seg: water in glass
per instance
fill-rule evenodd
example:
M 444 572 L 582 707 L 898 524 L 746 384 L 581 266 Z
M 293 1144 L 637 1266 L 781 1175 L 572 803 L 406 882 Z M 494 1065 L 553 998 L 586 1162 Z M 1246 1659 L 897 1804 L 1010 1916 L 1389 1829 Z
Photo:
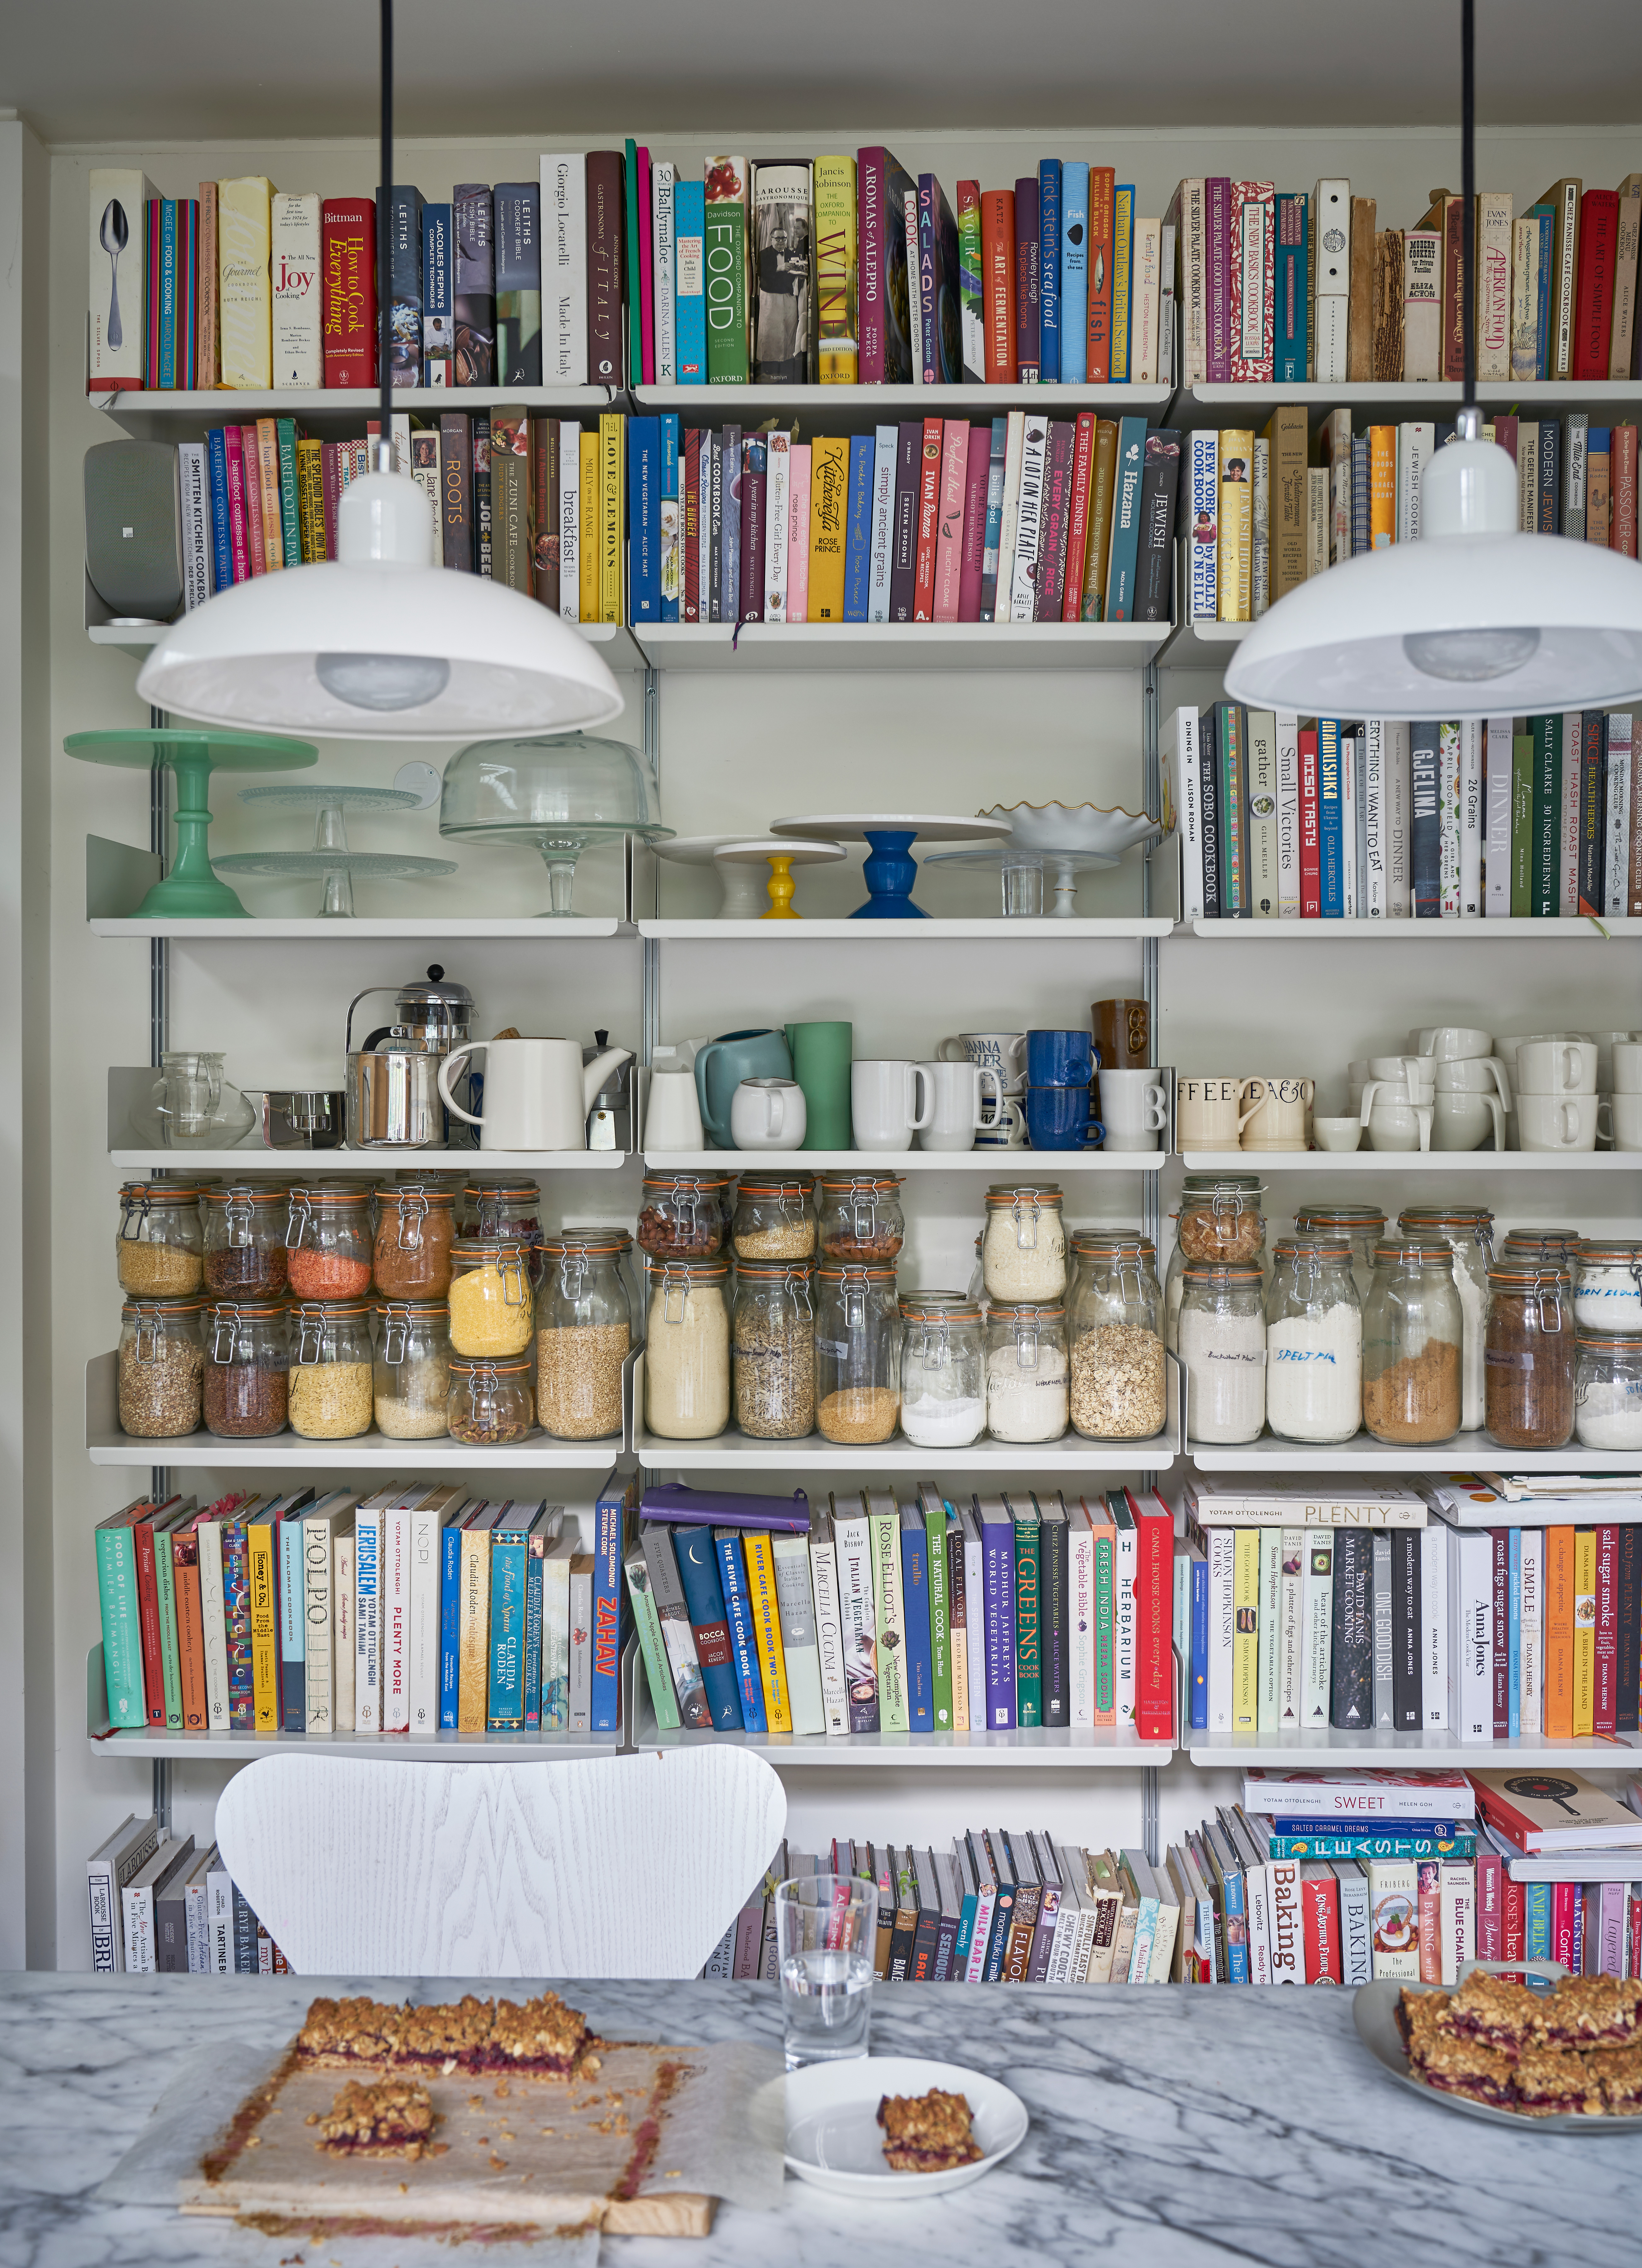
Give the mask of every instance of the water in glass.
M 777 1888 L 777 1912 L 786 2065 L 792 2070 L 814 2062 L 863 2057 L 867 2051 L 873 1976 L 872 1954 L 876 1926 L 876 1889 L 871 1882 L 843 1876 L 821 1875 L 786 1881 Z

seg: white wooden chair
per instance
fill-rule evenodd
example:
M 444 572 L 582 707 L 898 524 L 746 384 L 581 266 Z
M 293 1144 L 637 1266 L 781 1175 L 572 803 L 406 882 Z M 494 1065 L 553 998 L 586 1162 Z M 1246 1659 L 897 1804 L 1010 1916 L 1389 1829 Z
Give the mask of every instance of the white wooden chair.
M 696 1974 L 776 1852 L 785 1826 L 785 1794 L 778 1776 L 757 1756 L 729 1743 L 597 1760 L 464 1764 L 276 1753 L 255 1760 L 232 1779 L 217 1806 L 217 1836 L 226 1868 L 296 1972 L 311 1975 L 687 1978 Z

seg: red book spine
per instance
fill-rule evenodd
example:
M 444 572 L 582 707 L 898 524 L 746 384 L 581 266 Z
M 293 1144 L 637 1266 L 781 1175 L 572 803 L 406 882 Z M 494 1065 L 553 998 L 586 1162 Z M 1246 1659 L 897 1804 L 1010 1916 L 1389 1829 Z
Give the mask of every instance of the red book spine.
M 1417 1923 L 1420 1982 L 1440 1985 L 1442 1979 L 1440 1926 L 1440 1867 L 1436 1860 L 1423 1860 L 1417 1865 Z
M 166 1717 L 155 1559 L 155 1537 L 152 1520 L 138 1520 L 133 1526 L 140 1637 L 147 1722 L 164 1729 Z
M 683 586 L 681 595 L 681 618 L 686 622 L 699 622 L 700 465 L 702 434 L 696 428 L 686 431 L 682 460 L 683 548 Z
M 1443 265 L 1443 375 L 1446 381 L 1462 382 L 1464 376 L 1462 303 L 1466 256 L 1463 198 L 1449 197 L 1445 207 Z
M 224 433 L 233 580 L 236 584 L 249 578 L 251 571 L 247 536 L 247 497 L 241 431 L 238 425 L 225 425 Z
M 1618 1530 L 1615 1525 L 1603 1525 L 1596 1528 L 1596 1620 L 1594 1643 L 1594 1733 L 1598 1736 L 1613 1736 L 1616 1728 L 1618 1627 Z
M 321 298 L 323 376 L 326 387 L 373 388 L 376 385 L 377 313 L 376 289 L 376 210 L 373 199 L 326 199 L 321 206 Z
M 939 515 L 942 446 L 942 420 L 927 418 L 923 422 L 915 576 L 913 621 L 927 622 L 932 619 L 937 528 Z
M 1506 1957 L 1503 1952 L 1503 1866 L 1498 1852 L 1479 1852 L 1476 1860 L 1476 1956 L 1482 1960 L 1497 1960 Z
M 765 514 L 767 494 L 767 472 L 754 470 L 748 461 L 754 444 L 743 442 L 740 580 L 740 618 L 741 622 L 762 621 L 764 609 Z
M 1631 558 L 1638 556 L 1638 426 L 1622 423 L 1612 429 L 1610 448 L 1610 482 L 1612 500 L 1610 524 L 1610 547 Z
M 983 302 L 986 358 L 986 382 L 1012 384 L 1017 381 L 1014 259 L 1014 198 L 1012 191 L 983 192 L 981 202 L 982 232 Z
M 1091 385 L 1109 383 L 1111 364 L 1112 276 L 1116 178 L 1114 168 L 1091 166 L 1089 183 L 1089 233 L 1087 248 L 1086 381 Z
M 1559 1881 L 1552 1884 L 1551 1918 L 1551 1958 L 1566 1968 L 1574 1970 L 1574 1944 L 1576 1931 L 1576 1906 L 1581 1886 L 1576 1882 Z
M 1067 622 L 1080 621 L 1088 542 L 1088 519 L 1092 484 L 1096 421 L 1093 412 L 1083 412 L 1078 416 L 1074 446 L 1064 581 L 1061 620 Z
M 1138 1543 L 1136 1587 L 1136 1725 L 1139 1739 L 1167 1741 L 1174 1738 L 1173 1572 L 1173 1515 L 1155 1493 L 1145 1502 L 1128 1493 L 1128 1503 L 1137 1520 Z
M 957 622 L 960 611 L 970 428 L 966 420 L 950 418 L 945 423 L 940 468 L 940 489 L 936 545 L 933 619 L 939 622 Z
M 1299 734 L 1300 787 L 1300 917 L 1321 918 L 1320 845 L 1318 787 L 1318 734 L 1315 726 L 1302 729 Z
M 1314 1874 L 1310 1867 L 1303 1867 L 1301 1882 L 1306 1983 L 1344 1982 L 1337 1905 L 1338 1883 L 1331 1870 L 1319 1864 Z
M 1524 1885 L 1511 1881 L 1507 1876 L 1503 1884 L 1503 1919 L 1501 1959 L 1507 1961 L 1521 1960 L 1525 1957 L 1526 1934 L 1526 1900 Z
M 1492 1598 L 1492 1720 L 1494 1739 L 1503 1741 L 1509 1737 L 1509 1529 L 1491 1528 Z
M 1627 1911 L 1627 1933 L 1628 1951 L 1627 1973 L 1631 1978 L 1642 1977 L 1642 1900 L 1631 1896 Z
M 1515 464 L 1517 457 L 1519 419 L 1515 415 L 1496 416 L 1492 421 L 1496 444 L 1504 449 Z
M 146 284 L 144 383 L 149 389 L 160 389 L 169 382 L 162 369 L 160 342 L 160 283 L 162 265 L 161 200 L 146 200 L 144 210 L 144 222 L 146 241 Z
M 990 429 L 983 426 L 970 428 L 966 464 L 966 489 L 957 620 L 974 623 L 979 621 L 985 542 L 986 497 L 990 468 Z
M 1616 191 L 1594 189 L 1585 192 L 1581 200 L 1577 250 L 1577 272 L 1572 375 L 1575 381 L 1605 380 L 1609 371 L 1614 306 L 1618 227 L 1618 196 Z

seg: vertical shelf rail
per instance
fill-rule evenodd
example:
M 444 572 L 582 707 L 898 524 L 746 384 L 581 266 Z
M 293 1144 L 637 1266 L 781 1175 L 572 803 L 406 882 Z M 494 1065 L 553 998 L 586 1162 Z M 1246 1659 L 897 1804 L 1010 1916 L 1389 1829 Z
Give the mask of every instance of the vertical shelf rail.
M 1160 820 L 1162 808 L 1160 766 L 1160 681 L 1156 662 L 1147 661 L 1142 671 L 1141 755 L 1143 806 L 1149 817 Z M 1141 940 L 1141 990 L 1147 1006 L 1150 1066 L 1155 1068 L 1159 1061 L 1160 946 L 1157 939 L 1149 936 Z M 1149 1866 L 1160 1863 L 1159 1771 L 1150 1764 L 1141 1771 L 1142 1845 Z M 1142 1174 L 1141 1230 L 1160 1249 L 1160 1174 Z M 1148 840 L 1142 858 L 1141 911 L 1144 917 L 1152 913 L 1152 844 Z M 1145 1472 L 1140 1476 L 1143 1491 L 1155 1488 L 1157 1473 Z
M 168 1044 L 169 1004 L 169 939 L 157 935 L 150 942 L 150 1066 L 158 1071 Z M 151 771 L 150 804 L 151 850 L 157 857 L 163 877 L 168 852 L 168 791 L 171 776 L 168 768 L 157 764 Z M 172 1770 L 170 1759 L 156 1757 L 151 1764 L 151 1804 L 162 1836 L 169 1836 L 172 1821 Z M 156 1503 L 163 1503 L 171 1492 L 170 1469 L 162 1465 L 151 1468 L 151 1495 Z M 151 707 L 151 728 L 157 731 L 167 728 L 168 712 Z

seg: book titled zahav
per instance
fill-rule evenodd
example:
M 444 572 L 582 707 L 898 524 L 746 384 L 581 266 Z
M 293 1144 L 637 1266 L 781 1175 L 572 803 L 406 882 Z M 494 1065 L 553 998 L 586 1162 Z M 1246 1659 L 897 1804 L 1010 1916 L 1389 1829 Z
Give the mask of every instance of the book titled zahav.
M 1243 1805 L 1248 1811 L 1289 1818 L 1387 1817 L 1407 1819 L 1431 1817 L 1454 1822 L 1475 1816 L 1476 1799 L 1471 1782 L 1463 1771 L 1419 1771 L 1383 1769 L 1337 1773 L 1251 1770 L 1244 1775 Z

